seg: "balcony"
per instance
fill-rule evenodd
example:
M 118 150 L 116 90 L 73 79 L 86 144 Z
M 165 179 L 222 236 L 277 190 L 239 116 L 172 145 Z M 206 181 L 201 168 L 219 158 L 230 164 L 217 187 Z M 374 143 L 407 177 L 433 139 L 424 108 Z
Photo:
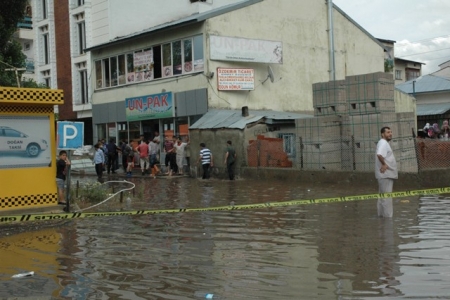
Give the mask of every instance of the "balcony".
M 26 73 L 34 73 L 35 70 L 34 59 L 28 58 L 26 60 Z
M 22 21 L 17 23 L 17 28 L 28 29 L 32 29 L 32 18 L 26 15 Z

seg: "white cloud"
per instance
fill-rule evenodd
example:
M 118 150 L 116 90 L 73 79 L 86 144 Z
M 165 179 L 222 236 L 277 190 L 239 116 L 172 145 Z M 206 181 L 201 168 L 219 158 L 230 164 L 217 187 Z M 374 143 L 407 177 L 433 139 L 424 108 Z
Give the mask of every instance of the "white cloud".
M 450 49 L 444 49 L 450 47 L 450 17 L 446 17 L 450 11 L 450 1 L 438 0 L 379 0 L 375 1 L 369 0 L 332 0 L 339 7 L 347 14 L 376 38 L 392 40 L 397 41 L 395 45 L 395 56 L 420 62 L 427 63 L 423 68 L 423 74 L 427 74 L 438 70 L 438 65 L 446 61 L 450 60 Z

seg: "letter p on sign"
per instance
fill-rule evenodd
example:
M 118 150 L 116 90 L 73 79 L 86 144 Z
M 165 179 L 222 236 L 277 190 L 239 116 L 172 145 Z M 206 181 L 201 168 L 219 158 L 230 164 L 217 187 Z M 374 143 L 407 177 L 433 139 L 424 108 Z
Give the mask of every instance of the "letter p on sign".
M 57 122 L 57 145 L 58 149 L 73 150 L 77 149 L 83 146 L 84 134 L 84 122 Z

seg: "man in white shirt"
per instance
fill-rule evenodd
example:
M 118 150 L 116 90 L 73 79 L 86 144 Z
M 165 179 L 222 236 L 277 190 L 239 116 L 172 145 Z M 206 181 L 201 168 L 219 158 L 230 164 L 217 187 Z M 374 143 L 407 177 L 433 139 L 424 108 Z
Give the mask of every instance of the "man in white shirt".
M 381 138 L 377 144 L 375 159 L 375 176 L 378 181 L 379 187 L 379 193 L 389 193 L 393 191 L 393 180 L 398 178 L 398 173 L 396 161 L 392 150 L 389 143 L 392 138 L 392 130 L 388 127 L 383 127 L 381 130 Z M 377 202 L 378 217 L 393 217 L 393 210 L 392 197 L 390 198 L 379 198 Z

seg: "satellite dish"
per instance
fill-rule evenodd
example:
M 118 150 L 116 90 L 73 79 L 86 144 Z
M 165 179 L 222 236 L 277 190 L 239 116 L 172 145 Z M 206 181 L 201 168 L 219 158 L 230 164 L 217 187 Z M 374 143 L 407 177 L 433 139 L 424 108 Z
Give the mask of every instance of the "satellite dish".
M 268 78 L 270 78 L 270 80 L 273 84 L 274 80 L 274 74 L 272 69 L 269 65 L 268 68 Z
M 273 84 L 274 80 L 274 74 L 272 69 L 269 65 L 268 68 L 268 73 L 267 78 L 263 81 L 262 82 L 263 85 L 269 78 L 270 80 Z

